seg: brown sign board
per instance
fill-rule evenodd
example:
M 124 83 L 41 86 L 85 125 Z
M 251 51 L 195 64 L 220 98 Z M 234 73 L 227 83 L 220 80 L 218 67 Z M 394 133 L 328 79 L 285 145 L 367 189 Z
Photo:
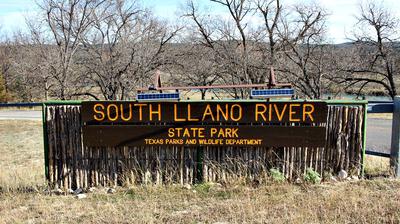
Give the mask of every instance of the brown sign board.
M 294 101 L 282 102 L 251 101 L 245 102 L 236 101 L 226 102 L 148 102 L 126 101 L 90 101 L 82 103 L 83 141 L 84 146 L 95 147 L 107 146 L 111 147 L 128 146 L 148 146 L 152 145 L 175 146 L 237 146 L 288 147 L 325 147 L 327 113 L 328 109 L 326 102 L 298 102 Z
M 86 125 L 105 124 L 136 124 L 163 123 L 174 124 L 178 123 L 193 124 L 263 124 L 270 123 L 277 124 L 290 122 L 291 123 L 325 123 L 327 118 L 327 104 L 324 102 L 267 102 L 260 101 L 254 102 L 150 102 L 125 101 L 89 101 L 82 103 L 82 120 Z
M 122 125 L 118 126 L 112 125 L 100 125 L 98 126 L 83 126 L 83 133 L 84 137 L 83 141 L 85 146 L 92 147 L 111 146 L 109 147 L 130 146 L 149 146 L 153 145 L 174 146 L 244 146 L 280 147 L 282 146 L 291 147 L 324 147 L 325 143 L 326 127 L 299 127 L 294 126 L 290 127 L 280 126 L 251 126 L 247 125 L 235 126 L 231 125 L 221 126 L 197 126 L 193 125 L 187 126 L 157 126 L 135 125 Z

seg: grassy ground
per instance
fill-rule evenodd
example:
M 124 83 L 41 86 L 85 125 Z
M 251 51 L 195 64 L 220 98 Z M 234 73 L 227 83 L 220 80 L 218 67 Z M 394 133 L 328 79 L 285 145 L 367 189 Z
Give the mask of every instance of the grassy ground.
M 43 147 L 41 121 L 0 120 L 0 188 L 5 189 L 11 188 L 11 189 L 28 187 L 36 185 L 43 185 L 44 181 L 44 170 Z
M 372 177 L 370 178 L 376 177 L 391 176 L 392 174 L 390 171 L 390 162 L 389 158 L 380 157 L 372 156 L 367 155 L 365 163 L 366 165 L 364 170 L 367 177 Z
M 79 200 L 70 195 L 66 196 L 53 196 L 40 193 L 6 193 L 0 194 L 0 216 L 3 221 L 11 223 L 26 222 L 67 222 L 76 223 L 83 222 L 104 223 L 125 223 L 129 222 L 150 223 L 168 222 L 173 223 L 209 223 L 220 222 L 235 223 L 239 222 L 310 223 L 400 223 L 400 214 L 398 209 L 400 205 L 400 182 L 391 180 L 370 180 L 368 181 L 347 182 L 309 186 L 300 186 L 288 184 L 274 184 L 253 188 L 242 186 L 214 187 L 207 184 L 197 186 L 192 189 L 186 189 L 178 186 L 160 187 L 143 187 L 127 189 L 121 189 L 114 194 L 107 194 L 102 190 L 88 194 L 87 198 Z
M 300 185 L 284 183 L 268 183 L 262 186 L 254 187 L 241 184 L 222 186 L 214 184 L 204 184 L 195 186 L 189 189 L 179 186 L 149 186 L 126 188 L 118 188 L 115 194 L 107 194 L 105 189 L 97 189 L 92 193 L 87 193 L 87 198 L 77 199 L 72 195 L 57 196 L 46 192 L 43 179 L 43 158 L 41 130 L 41 123 L 32 121 L 8 121 L 0 120 L 0 223 L 54 223 L 58 222 L 127 223 L 131 222 L 148 223 L 168 222 L 173 223 L 213 223 L 218 222 L 222 223 L 251 222 L 262 223 L 266 222 L 313 223 L 400 223 L 400 181 L 390 179 L 378 178 L 371 180 L 350 181 L 342 182 L 327 182 L 316 185 Z M 371 176 L 377 176 L 388 171 L 388 160 L 375 157 L 367 157 L 366 166 L 366 172 Z

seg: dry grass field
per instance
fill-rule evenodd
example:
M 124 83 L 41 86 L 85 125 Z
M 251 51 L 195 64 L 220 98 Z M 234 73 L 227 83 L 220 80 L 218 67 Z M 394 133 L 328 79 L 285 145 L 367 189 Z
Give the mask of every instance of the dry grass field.
M 280 183 L 269 182 L 260 186 L 252 186 L 239 183 L 223 186 L 216 184 L 202 184 L 191 187 L 173 186 L 137 186 L 117 188 L 115 193 L 107 194 L 105 189 L 100 188 L 86 194 L 88 198 L 78 199 L 70 194 L 60 196 L 49 193 L 45 187 L 43 173 L 43 155 L 41 123 L 32 121 L 10 121 L 0 120 L 0 223 L 102 223 L 240 223 L 244 222 L 259 223 L 400 223 L 400 181 L 386 178 L 367 180 L 336 182 L 327 182 L 315 185 Z M 388 160 L 368 156 L 366 171 L 372 177 L 387 172 Z
M 44 184 L 44 167 L 43 150 L 42 125 L 41 121 L 9 120 L 0 120 L 0 187 L 3 191 L 9 189 L 24 188 Z

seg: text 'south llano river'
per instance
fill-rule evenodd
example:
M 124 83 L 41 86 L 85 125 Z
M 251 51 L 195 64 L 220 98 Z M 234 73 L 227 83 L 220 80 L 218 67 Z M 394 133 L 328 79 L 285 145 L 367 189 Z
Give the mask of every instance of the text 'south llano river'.
M 120 104 L 112 103 L 105 105 L 102 103 L 93 104 L 92 111 L 93 115 L 92 119 L 99 122 L 106 121 L 123 121 L 127 122 L 134 121 L 147 121 L 160 122 L 170 120 L 174 122 L 200 122 L 209 121 L 220 122 L 222 121 L 241 122 L 243 117 L 249 118 L 243 115 L 250 112 L 243 108 L 244 106 L 240 104 L 205 104 L 202 108 L 194 107 L 189 103 L 183 106 L 176 103 L 166 106 L 160 103 L 155 104 L 137 103 Z M 251 106 L 254 112 L 253 120 L 256 122 L 266 122 L 275 120 L 279 121 L 285 120 L 292 122 L 314 121 L 314 116 L 315 108 L 313 104 L 309 103 L 288 103 L 284 104 L 272 103 L 267 104 L 263 103 L 257 103 Z

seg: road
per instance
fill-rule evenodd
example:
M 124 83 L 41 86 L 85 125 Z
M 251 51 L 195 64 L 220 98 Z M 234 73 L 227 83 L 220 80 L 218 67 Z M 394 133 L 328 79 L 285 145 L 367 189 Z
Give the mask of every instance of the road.
M 30 120 L 41 120 L 42 118 L 42 113 L 41 111 L 33 110 L 0 110 L 0 118 L 1 120 L 10 119 Z
M 373 151 L 390 153 L 391 131 L 392 120 L 390 119 L 368 119 L 367 122 L 367 150 Z
M 367 122 L 367 150 L 390 153 L 391 129 L 391 120 L 387 119 L 373 119 L 369 118 Z M 30 110 L 22 111 L 20 110 L 18 111 L 0 110 L 0 119 L 10 119 L 33 120 L 41 120 L 42 116 L 41 111 L 36 111 Z

